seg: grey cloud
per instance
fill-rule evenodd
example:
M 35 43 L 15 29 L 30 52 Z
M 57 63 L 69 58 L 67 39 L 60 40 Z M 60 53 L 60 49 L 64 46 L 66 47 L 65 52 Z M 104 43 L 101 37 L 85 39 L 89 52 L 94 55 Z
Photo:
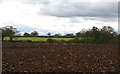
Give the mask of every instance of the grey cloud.
M 57 27 L 57 25 L 52 25 L 55 27 Z
M 67 23 L 82 23 L 84 22 L 79 19 L 81 18 L 73 17 L 69 19 L 71 20 Z
M 34 4 L 34 5 L 38 4 L 39 6 L 39 4 L 46 5 L 50 3 L 49 0 L 24 0 L 23 3 L 28 4 Z
M 66 27 L 66 25 L 62 25 L 62 27 Z
M 74 25 L 70 25 L 69 27 L 74 27 Z
M 73 17 L 85 17 L 87 20 L 87 17 L 91 17 L 89 19 L 91 18 L 91 20 L 95 20 L 93 18 L 95 17 L 96 20 L 96 16 L 97 17 L 105 19 L 114 20 L 114 18 L 117 18 L 118 14 L 118 2 L 76 2 L 72 1 L 74 2 L 69 2 L 69 0 L 58 0 L 60 1 L 56 0 L 24 0 L 24 3 L 33 4 L 43 5 L 41 9 L 40 7 L 40 12 L 39 10 L 38 15 L 45 15 L 49 16 L 64 17 L 68 18 Z M 77 22 L 79 21 L 75 21 L 73 22 Z
M 2 1 L 4 0 L 0 0 L 0 3 L 4 2 Z
M 79 3 L 75 2 L 62 2 L 59 4 L 53 4 L 55 3 L 46 5 L 40 10 L 39 14 L 51 16 L 62 17 L 95 17 L 106 18 L 110 18 L 108 19 L 112 18 L 116 18 L 117 16 L 118 11 L 116 10 L 118 10 L 118 6 L 117 2 L 100 2 L 102 3 L 95 2 L 91 3 L 85 2 L 77 2 Z
M 22 2 L 30 4 L 40 4 L 47 5 L 51 3 L 60 3 L 65 2 L 69 2 L 69 0 L 25 0 Z

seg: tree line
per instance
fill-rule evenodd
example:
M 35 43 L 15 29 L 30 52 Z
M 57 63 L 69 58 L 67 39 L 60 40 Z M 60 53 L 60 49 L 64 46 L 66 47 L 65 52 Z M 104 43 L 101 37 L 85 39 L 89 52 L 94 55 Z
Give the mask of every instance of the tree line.
M 85 30 L 87 29 L 82 29 L 82 30 L 74 34 L 73 33 L 69 33 L 62 36 L 61 34 L 57 34 L 51 35 L 50 31 L 48 34 L 47 34 L 49 38 L 48 41 L 49 42 L 58 42 L 55 40 L 51 39 L 51 37 L 59 37 L 57 38 L 62 37 L 69 37 L 67 38 L 72 37 L 75 39 L 67 41 L 68 42 L 81 43 L 117 43 L 118 41 L 119 38 L 120 40 L 120 34 L 119 34 L 110 26 L 103 26 L 102 28 L 92 27 L 91 29 Z M 14 37 L 19 36 L 21 36 L 20 31 L 17 30 L 17 28 L 15 28 L 12 26 L 6 26 L 1 28 L 2 32 L 2 41 L 4 41 L 4 37 L 10 37 L 10 41 L 12 41 Z M 23 36 L 28 37 L 32 36 L 35 37 L 39 36 L 39 33 L 36 31 L 34 31 L 30 33 L 26 32 L 23 34 Z M 63 41 L 60 42 L 67 42 L 65 41 L 61 40 Z

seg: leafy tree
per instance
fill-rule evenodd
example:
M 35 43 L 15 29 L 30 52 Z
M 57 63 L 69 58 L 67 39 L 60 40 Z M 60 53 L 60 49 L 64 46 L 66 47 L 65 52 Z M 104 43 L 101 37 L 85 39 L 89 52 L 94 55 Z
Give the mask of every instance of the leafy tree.
M 10 41 L 12 41 L 13 37 L 18 35 L 19 34 L 20 34 L 18 30 L 16 30 L 18 29 L 13 27 L 13 26 L 5 26 L 7 27 L 3 27 L 2 30 L 2 39 L 3 41 L 4 37 L 10 37 Z
M 93 36 L 92 32 L 93 31 L 90 30 L 86 31 L 83 35 L 84 38 L 92 38 Z
M 84 35 L 86 32 L 85 28 L 84 30 L 83 28 L 81 31 L 76 33 L 76 36 L 79 37 L 84 37 Z
M 98 28 L 96 27 L 94 27 L 91 29 L 92 31 L 94 42 L 96 42 L 96 43 L 100 42 L 100 32 Z
M 113 33 L 114 31 L 114 29 L 110 26 L 102 26 L 104 27 L 100 30 L 103 32 Z
M 103 28 L 101 30 L 101 40 L 104 42 L 114 42 L 115 37 L 117 33 L 116 33 L 112 27 L 108 26 L 103 26 Z
M 33 31 L 32 33 L 31 31 L 31 36 L 38 36 L 39 33 L 37 31 Z
M 82 36 L 82 33 L 81 32 L 78 32 L 74 35 L 78 37 Z

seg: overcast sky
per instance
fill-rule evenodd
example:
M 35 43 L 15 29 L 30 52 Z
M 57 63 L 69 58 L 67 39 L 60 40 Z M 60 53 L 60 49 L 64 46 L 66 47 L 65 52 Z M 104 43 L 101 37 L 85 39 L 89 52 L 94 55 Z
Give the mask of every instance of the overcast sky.
M 41 34 L 39 35 L 44 35 L 51 31 L 52 34 L 59 33 L 63 34 L 68 33 L 74 33 L 78 32 L 83 29 L 88 29 L 93 27 L 94 26 L 100 28 L 103 26 L 111 26 L 116 30 L 118 30 L 118 0 L 84 0 L 84 2 L 81 0 L 0 0 L 0 27 L 6 26 L 7 25 L 11 25 L 18 28 L 17 29 L 22 32 L 20 33 L 26 32 L 30 32 L 35 30 L 39 32 Z

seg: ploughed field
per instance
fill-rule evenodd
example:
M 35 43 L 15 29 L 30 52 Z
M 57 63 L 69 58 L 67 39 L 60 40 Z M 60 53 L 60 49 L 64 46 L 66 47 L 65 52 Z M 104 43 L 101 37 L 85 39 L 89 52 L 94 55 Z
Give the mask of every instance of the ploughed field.
M 118 49 L 118 45 L 112 44 L 78 44 L 70 43 L 72 44 L 66 43 L 41 43 L 23 42 L 3 42 L 3 46 L 2 48 L 3 54 L 2 58 L 3 60 L 2 66 L 3 72 L 8 72 L 6 71 L 15 72 L 117 72 L 118 70 Z

